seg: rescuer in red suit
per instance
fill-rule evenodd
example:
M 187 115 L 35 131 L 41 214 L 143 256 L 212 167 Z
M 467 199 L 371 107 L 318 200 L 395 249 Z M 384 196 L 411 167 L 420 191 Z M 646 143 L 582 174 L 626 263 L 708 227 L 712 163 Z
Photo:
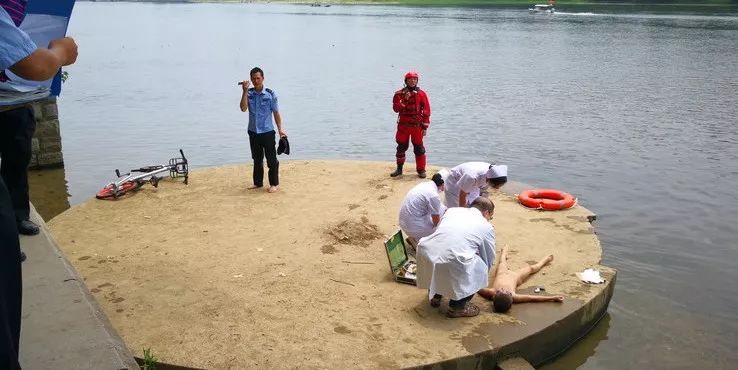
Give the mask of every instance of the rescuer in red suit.
M 396 138 L 397 146 L 396 158 L 397 169 L 389 175 L 393 177 L 402 175 L 405 158 L 405 153 L 409 147 L 410 142 L 412 142 L 416 161 L 416 170 L 420 178 L 426 178 L 425 168 L 426 164 L 425 148 L 423 143 L 423 139 L 430 124 L 431 107 L 426 93 L 418 87 L 418 74 L 414 70 L 405 74 L 405 87 L 395 92 L 393 99 L 393 110 L 398 113 Z

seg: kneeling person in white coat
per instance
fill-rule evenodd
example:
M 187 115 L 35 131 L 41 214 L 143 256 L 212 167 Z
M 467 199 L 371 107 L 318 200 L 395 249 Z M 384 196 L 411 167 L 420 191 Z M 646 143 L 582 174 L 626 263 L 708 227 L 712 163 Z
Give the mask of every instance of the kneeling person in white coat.
M 444 190 L 444 182 L 440 174 L 436 174 L 432 177 L 432 181 L 425 181 L 417 185 L 410 190 L 406 196 L 401 207 L 399 215 L 399 224 L 401 228 L 408 236 L 411 242 L 412 246 L 416 246 L 418 241 L 422 238 L 431 234 L 439 223 L 442 215 L 446 208 L 442 203 L 438 194 Z
M 467 317 L 476 316 L 479 312 L 479 308 L 469 302 L 476 292 L 488 285 L 488 275 L 495 258 L 495 231 L 489 220 L 493 217 L 494 205 L 491 200 L 485 197 L 480 197 L 472 202 L 470 208 L 449 208 L 443 216 L 437 228 L 431 235 L 420 240 L 417 257 L 417 287 L 423 289 L 428 289 L 431 307 L 439 307 L 443 296 L 450 298 L 448 317 Z
M 466 207 L 478 197 L 485 194 L 488 187 L 499 188 L 507 182 L 507 173 L 508 169 L 506 165 L 494 165 L 484 162 L 467 162 L 456 166 L 448 170 L 441 171 L 445 181 L 445 198 L 447 207 Z

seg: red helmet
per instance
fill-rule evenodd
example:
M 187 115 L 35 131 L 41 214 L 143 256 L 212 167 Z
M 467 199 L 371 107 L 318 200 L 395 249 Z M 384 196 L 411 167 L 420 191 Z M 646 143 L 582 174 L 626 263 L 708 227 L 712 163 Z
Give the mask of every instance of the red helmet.
M 412 70 L 406 73 L 404 78 L 406 79 L 411 78 L 419 78 L 418 73 L 416 71 Z

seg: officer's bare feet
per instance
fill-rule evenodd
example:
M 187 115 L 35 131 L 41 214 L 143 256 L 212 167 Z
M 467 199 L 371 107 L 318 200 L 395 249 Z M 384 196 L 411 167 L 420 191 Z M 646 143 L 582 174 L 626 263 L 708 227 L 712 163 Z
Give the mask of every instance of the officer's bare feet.
M 270 186 L 268 190 L 269 193 L 273 193 L 277 192 L 278 188 L 277 186 Z
M 262 188 L 262 186 L 252 185 L 246 188 L 249 190 L 250 190 Z

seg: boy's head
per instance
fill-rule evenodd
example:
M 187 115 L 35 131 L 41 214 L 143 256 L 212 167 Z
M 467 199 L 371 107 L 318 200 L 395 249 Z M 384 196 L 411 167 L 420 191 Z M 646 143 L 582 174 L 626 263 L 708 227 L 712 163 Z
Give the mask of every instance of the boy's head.
M 506 289 L 502 288 L 502 289 L 496 289 L 493 301 L 494 312 L 503 313 L 507 312 L 511 308 L 513 301 L 512 296 L 512 292 Z

